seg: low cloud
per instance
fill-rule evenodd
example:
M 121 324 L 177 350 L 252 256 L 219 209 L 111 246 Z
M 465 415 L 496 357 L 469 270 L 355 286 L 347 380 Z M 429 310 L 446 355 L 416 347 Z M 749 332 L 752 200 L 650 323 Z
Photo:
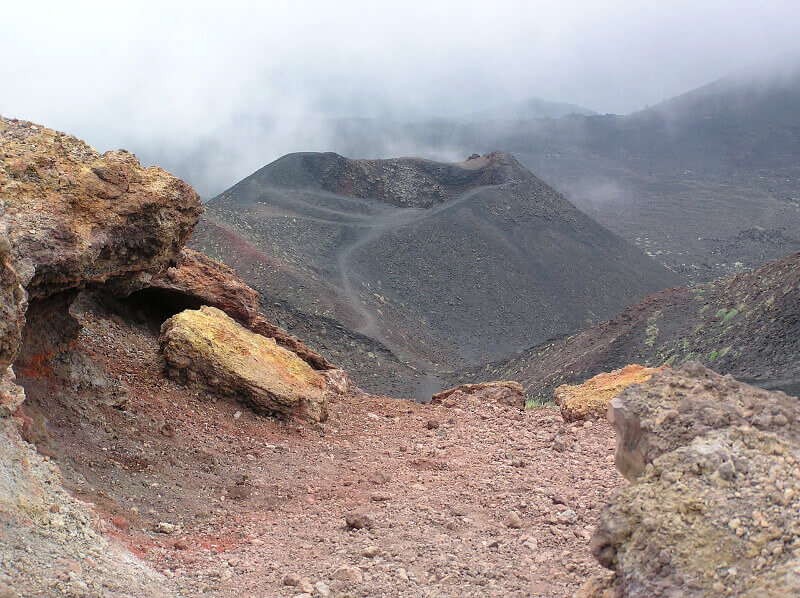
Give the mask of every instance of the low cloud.
M 800 22 L 800 6 L 796 2 L 734 3 L 728 1 L 631 3 L 626 1 L 566 2 L 362 2 L 342 0 L 338 2 L 151 2 L 19 2 L 4 8 L 4 70 L 0 114 L 29 119 L 82 136 L 101 150 L 126 146 L 147 161 L 162 163 L 191 181 L 206 196 L 221 190 L 251 171 L 289 151 L 332 149 L 341 145 L 329 123 L 334 117 L 367 117 L 401 120 L 453 117 L 535 97 L 576 104 L 596 111 L 626 113 L 688 90 L 742 67 L 797 50 L 796 22 Z M 396 138 L 390 151 L 439 155 L 448 149 L 419 147 Z

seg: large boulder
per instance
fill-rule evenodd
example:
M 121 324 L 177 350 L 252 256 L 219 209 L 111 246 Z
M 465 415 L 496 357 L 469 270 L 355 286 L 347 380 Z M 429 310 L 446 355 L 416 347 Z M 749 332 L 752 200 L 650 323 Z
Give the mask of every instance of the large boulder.
M 666 370 L 640 386 L 632 386 L 611 402 L 609 412 L 618 433 L 618 467 L 633 483 L 615 495 L 601 517 L 590 547 L 600 563 L 613 571 L 613 577 L 586 583 L 582 596 L 800 596 L 800 418 L 800 400 L 778 392 L 770 392 L 720 376 L 693 362 L 673 371 Z
M 157 167 L 143 168 L 134 155 L 123 150 L 101 154 L 77 138 L 27 122 L 0 118 L 0 223 L 6 226 L 17 275 L 32 299 L 45 297 L 64 290 L 143 272 L 161 273 L 181 250 L 202 212 L 199 196 L 190 186 Z
M 554 392 L 553 397 L 555 404 L 559 406 L 563 419 L 568 422 L 605 417 L 609 402 L 621 393 L 624 389 L 633 384 L 640 384 L 650 379 L 660 368 L 650 368 L 635 364 L 631 364 L 619 369 L 597 375 L 578 385 L 561 385 Z
M 161 274 L 155 275 L 143 273 L 134 281 L 125 281 L 125 291 L 118 290 L 118 294 L 126 294 L 137 289 L 161 295 L 156 299 L 181 309 L 195 309 L 205 304 L 220 309 L 244 326 L 257 333 L 275 340 L 278 344 L 295 353 L 317 370 L 334 369 L 333 365 L 325 358 L 305 345 L 302 341 L 270 322 L 259 312 L 259 294 L 230 268 L 200 252 L 184 248 L 174 264 Z
M 732 427 L 714 431 L 656 458 L 640 480 L 618 493 L 604 512 L 592 541 L 592 551 L 601 564 L 615 570 L 619 577 L 616 583 L 629 596 L 684 596 L 741 595 L 756 588 L 771 589 L 764 596 L 800 596 L 800 465 L 800 451 L 778 435 L 744 427 Z
M 616 466 L 629 481 L 634 481 L 656 457 L 681 446 L 688 445 L 694 438 L 702 436 L 712 430 L 736 426 L 751 426 L 764 431 L 774 432 L 796 444 L 800 444 L 800 400 L 780 392 L 763 390 L 737 381 L 730 376 L 721 376 L 696 362 L 689 362 L 678 369 L 665 371 L 654 376 L 649 383 L 630 387 L 609 403 L 608 416 L 617 432 Z
M 231 396 L 260 412 L 283 416 L 294 416 L 314 421 L 325 420 L 327 387 L 325 378 L 297 355 L 277 344 L 275 340 L 246 329 L 219 309 L 205 305 L 198 310 L 186 310 L 172 317 L 163 324 L 160 338 L 168 374 L 185 382 L 200 386 L 218 395 Z

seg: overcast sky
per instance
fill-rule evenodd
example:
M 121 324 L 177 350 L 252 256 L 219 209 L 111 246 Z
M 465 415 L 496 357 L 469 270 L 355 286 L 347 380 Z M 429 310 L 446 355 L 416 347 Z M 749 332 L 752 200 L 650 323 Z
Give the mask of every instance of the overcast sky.
M 173 143 L 212 131 L 244 115 L 370 115 L 386 113 L 452 116 L 534 96 L 573 103 L 601 112 L 625 113 L 688 90 L 753 63 L 799 49 L 800 1 L 636 1 L 632 0 L 520 2 L 498 0 L 445 2 L 404 0 L 247 2 L 227 1 L 38 2 L 29 0 L 3 6 L 3 63 L 0 114 L 35 121 L 80 135 L 100 149 L 124 146 L 135 150 L 146 140 Z

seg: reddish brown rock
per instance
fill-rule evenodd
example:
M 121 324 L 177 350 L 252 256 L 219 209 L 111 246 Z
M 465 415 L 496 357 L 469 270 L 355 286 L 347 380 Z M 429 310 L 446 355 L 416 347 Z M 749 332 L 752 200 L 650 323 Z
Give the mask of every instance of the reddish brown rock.
M 523 388 L 519 383 L 511 381 L 494 381 L 482 383 L 461 385 L 444 391 L 433 396 L 431 400 L 432 404 L 444 404 L 449 401 L 455 404 L 467 397 L 483 403 L 494 403 L 523 408 L 525 404 Z
M 152 277 L 149 281 L 141 281 L 142 286 L 186 299 L 198 305 L 208 305 L 218 308 L 245 326 L 251 327 L 259 316 L 258 293 L 244 282 L 233 270 L 201 253 L 184 247 L 175 263 L 162 273 Z

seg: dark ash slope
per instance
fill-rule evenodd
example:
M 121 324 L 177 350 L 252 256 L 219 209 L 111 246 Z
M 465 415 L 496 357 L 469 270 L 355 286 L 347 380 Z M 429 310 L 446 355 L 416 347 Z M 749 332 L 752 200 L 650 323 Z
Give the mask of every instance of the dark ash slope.
M 443 164 L 417 159 L 368 161 L 350 160 L 334 154 L 291 154 L 261 169 L 207 204 L 209 218 L 197 233 L 193 244 L 237 269 L 261 294 L 268 315 L 353 372 L 358 382 L 371 390 L 423 397 L 440 388 L 439 372 L 500 358 L 526 346 L 573 331 L 609 316 L 635 299 L 676 282 L 677 277 L 585 215 L 507 154 L 496 153 L 459 164 Z

